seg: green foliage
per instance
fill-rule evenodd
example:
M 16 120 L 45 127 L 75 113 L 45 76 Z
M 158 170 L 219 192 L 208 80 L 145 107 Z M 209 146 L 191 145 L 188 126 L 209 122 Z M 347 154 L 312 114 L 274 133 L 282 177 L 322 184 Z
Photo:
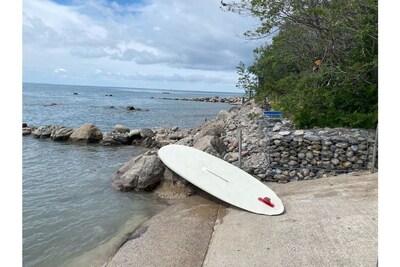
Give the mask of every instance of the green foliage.
M 244 63 L 240 62 L 238 66 L 236 67 L 237 73 L 239 77 L 236 87 L 244 89 L 246 94 L 249 98 L 252 98 L 257 87 L 257 77 L 247 68 L 246 68 Z
M 259 114 L 252 112 L 248 113 L 247 115 L 249 119 L 249 120 L 260 119 L 258 118 L 263 118 L 263 114 Z
M 296 0 L 292 1 L 280 0 L 243 0 L 225 5 L 226 9 L 234 12 L 249 14 L 258 18 L 260 22 L 259 27 L 244 34 L 250 38 L 262 38 L 266 36 L 274 36 L 272 42 L 255 49 L 255 62 L 246 69 L 243 63 L 238 67 L 239 80 L 238 84 L 247 91 L 254 92 L 256 100 L 263 101 L 267 96 L 273 103 L 273 107 L 283 111 L 300 127 L 311 127 L 318 126 L 375 128 L 378 117 L 378 32 L 377 24 L 378 8 L 377 0 Z M 316 64 L 317 59 L 320 64 Z

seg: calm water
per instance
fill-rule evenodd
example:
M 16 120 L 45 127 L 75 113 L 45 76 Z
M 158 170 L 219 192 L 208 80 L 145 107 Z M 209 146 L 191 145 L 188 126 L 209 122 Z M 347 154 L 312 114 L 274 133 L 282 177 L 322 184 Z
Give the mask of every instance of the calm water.
M 128 160 L 145 152 L 142 148 L 130 146 L 118 147 L 105 147 L 98 145 L 79 145 L 36 139 L 29 136 L 23 138 L 23 258 L 24 266 L 101 266 L 131 231 L 147 218 L 165 208 L 165 204 L 156 200 L 152 193 L 124 193 L 114 190 L 111 185 L 111 176 Z M 201 125 L 205 118 L 211 119 L 215 117 L 221 109 L 227 109 L 231 106 L 226 104 L 178 101 L 158 99 L 164 97 L 177 97 L 228 96 L 231 94 L 194 92 L 167 91 L 171 94 L 163 94 L 162 90 L 147 90 L 141 89 L 24 84 L 23 89 L 23 121 L 31 125 L 41 126 L 47 124 L 77 127 L 88 122 L 95 123 L 103 132 L 112 129 L 115 124 L 124 124 L 132 129 L 136 128 L 160 126 L 177 126 L 184 128 Z M 146 112 L 129 112 L 124 108 L 129 105 L 150 110 Z M 58 103 L 53 106 L 45 106 L 50 103 Z M 111 93 L 114 97 L 104 96 Z

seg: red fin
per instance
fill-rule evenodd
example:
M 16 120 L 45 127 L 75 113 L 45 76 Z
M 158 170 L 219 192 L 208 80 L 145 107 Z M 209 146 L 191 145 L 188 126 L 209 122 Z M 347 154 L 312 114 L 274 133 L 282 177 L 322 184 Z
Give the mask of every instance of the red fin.
M 275 206 L 271 201 L 271 199 L 267 197 L 263 198 L 259 197 L 258 200 L 264 203 L 265 204 L 266 204 L 271 207 L 274 208 Z

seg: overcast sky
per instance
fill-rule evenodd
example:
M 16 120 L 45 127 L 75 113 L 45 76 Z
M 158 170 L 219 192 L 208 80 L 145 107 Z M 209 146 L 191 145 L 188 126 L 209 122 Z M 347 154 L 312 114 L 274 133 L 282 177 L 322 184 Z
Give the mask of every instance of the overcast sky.
M 251 63 L 253 59 L 253 49 L 259 44 L 242 38 L 243 32 L 255 26 L 255 20 L 220 10 L 220 0 L 139 0 L 134 1 L 120 0 L 116 1 L 94 0 L 23 0 L 23 81 L 68 84 L 118 86 L 173 89 L 224 91 L 240 91 L 235 86 L 237 80 L 236 67 L 240 61 Z

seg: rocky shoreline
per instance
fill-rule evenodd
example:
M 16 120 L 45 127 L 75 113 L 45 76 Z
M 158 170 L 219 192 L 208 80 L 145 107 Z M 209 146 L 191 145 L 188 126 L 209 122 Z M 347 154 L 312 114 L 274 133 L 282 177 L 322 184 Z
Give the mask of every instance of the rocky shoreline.
M 112 131 L 103 133 L 93 124 L 87 123 L 76 129 L 62 126 L 47 125 L 37 128 L 23 125 L 23 135 L 31 135 L 36 138 L 50 138 L 56 141 L 65 141 L 73 143 L 98 143 L 105 146 L 132 145 L 141 146 L 151 149 L 144 154 L 129 161 L 114 175 L 112 184 L 118 191 L 150 191 L 154 190 L 160 197 L 171 198 L 191 195 L 194 191 L 190 184 L 170 171 L 164 165 L 157 156 L 157 149 L 168 144 L 177 144 L 191 146 L 221 158 L 237 166 L 241 156 L 241 168 L 261 181 L 286 183 L 291 181 L 306 180 L 365 170 L 371 167 L 375 131 L 362 129 L 325 128 L 321 129 L 316 128 L 304 130 L 296 129 L 288 119 L 266 119 L 263 115 L 263 109 L 252 100 L 242 105 L 233 106 L 228 110 L 222 110 L 215 118 L 198 127 L 187 129 L 180 129 L 179 127 L 130 129 L 123 125 L 116 125 Z M 238 136 L 239 130 L 242 135 L 241 153 L 239 156 L 239 145 Z
M 161 99 L 166 100 L 185 101 L 208 102 L 217 103 L 228 103 L 232 105 L 238 105 L 242 104 L 243 100 L 242 97 L 231 97 L 223 98 L 225 97 L 214 96 L 216 97 L 212 97 L 184 98 L 176 98 L 168 97 L 158 98 Z
M 34 138 L 49 138 L 55 141 L 62 142 L 91 144 L 95 143 L 106 146 L 114 146 L 129 145 L 147 147 L 148 151 L 124 164 L 112 177 L 112 186 L 118 191 L 153 191 L 158 198 L 167 199 L 170 204 L 176 203 L 193 195 L 204 195 L 204 193 L 167 168 L 158 157 L 157 151 L 160 147 L 170 144 L 179 144 L 194 147 L 221 158 L 237 166 L 239 165 L 239 146 L 238 133 L 242 133 L 241 154 L 241 168 L 256 178 L 264 182 L 288 183 L 292 181 L 309 180 L 346 173 L 366 171 L 370 166 L 375 134 L 375 130 L 355 129 L 296 129 L 288 119 L 265 119 L 263 113 L 263 109 L 251 100 L 241 105 L 232 106 L 229 110 L 222 110 L 216 117 L 200 126 L 189 129 L 180 129 L 180 127 L 131 129 L 123 125 L 115 125 L 114 130 L 104 133 L 93 124 L 87 123 L 76 129 L 62 126 L 48 125 L 40 127 L 34 127 L 23 124 L 23 135 L 30 135 Z M 131 253 L 126 254 L 121 248 L 118 254 L 125 260 Z M 155 228 L 158 229 L 160 224 L 156 224 Z

